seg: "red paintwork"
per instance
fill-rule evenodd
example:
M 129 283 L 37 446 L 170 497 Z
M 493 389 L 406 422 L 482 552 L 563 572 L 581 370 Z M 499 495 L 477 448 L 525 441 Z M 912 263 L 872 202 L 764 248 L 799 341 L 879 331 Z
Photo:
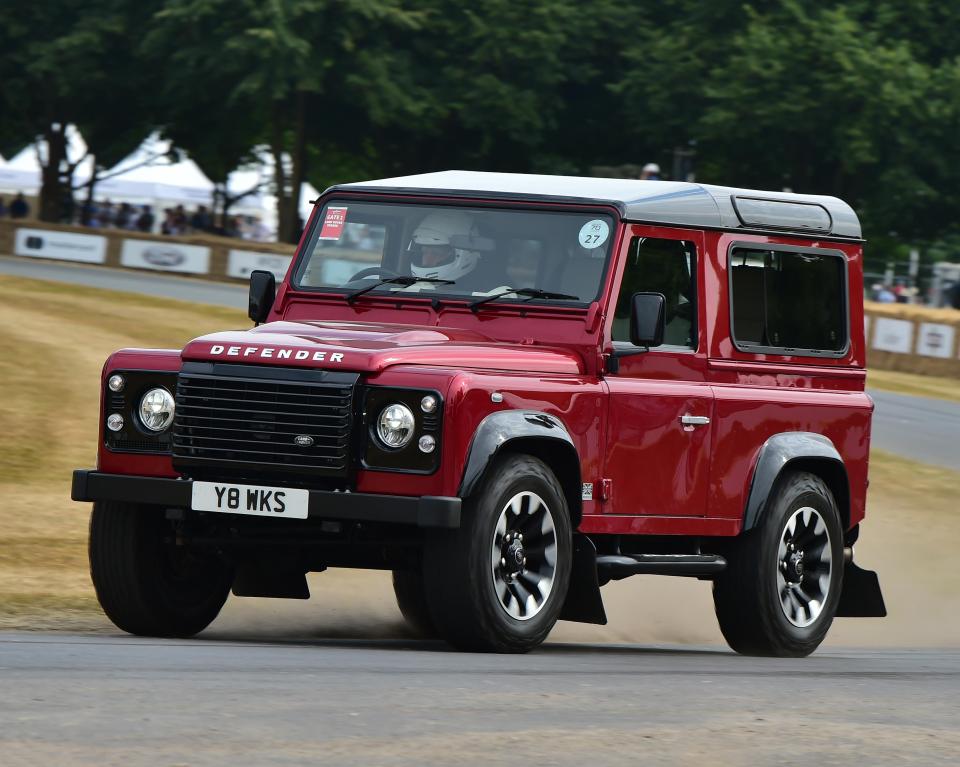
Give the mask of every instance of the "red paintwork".
M 316 356 L 331 368 L 372 373 L 380 372 L 391 366 L 410 364 L 429 364 L 452 368 L 477 368 L 532 372 L 577 374 L 583 371 L 579 356 L 563 348 L 498 343 L 486 335 L 471 330 L 378 323 L 340 322 L 283 322 L 271 323 L 246 331 L 233 331 L 210 334 L 190 342 L 182 353 L 185 360 L 215 360 L 304 367 L 317 367 Z M 280 358 L 280 353 L 292 352 L 288 357 Z
M 217 360 L 359 371 L 370 385 L 436 388 L 446 398 L 440 471 L 428 476 L 369 470 L 357 472 L 357 492 L 421 495 L 457 495 L 474 429 L 490 412 L 520 408 L 544 411 L 564 421 L 581 458 L 581 481 L 594 483 L 594 499 L 583 502 L 582 532 L 618 534 L 729 536 L 738 534 L 756 459 L 763 442 L 776 432 L 802 430 L 826 434 L 846 461 L 851 491 L 851 526 L 864 516 L 872 403 L 863 390 L 865 380 L 862 300 L 862 249 L 859 244 L 621 224 L 614 237 L 615 266 L 608 270 L 600 300 L 586 309 L 525 305 L 489 305 L 474 315 L 463 302 L 449 301 L 436 310 L 427 299 L 366 296 L 349 306 L 341 294 L 292 290 L 288 278 L 280 285 L 269 323 L 253 330 L 212 334 L 190 342 L 182 353 L 183 360 Z M 846 254 L 849 275 L 851 340 L 849 352 L 842 360 L 749 354 L 736 350 L 730 340 L 726 255 L 732 241 L 830 247 Z M 618 375 L 603 374 L 603 355 L 611 352 L 612 298 L 619 288 L 627 249 L 632 236 L 692 239 L 697 246 L 699 347 L 691 352 L 660 350 L 622 359 Z M 100 449 L 99 466 L 104 471 L 175 476 L 169 457 L 120 455 Z M 109 359 L 103 376 L 117 366 L 177 370 L 182 356 L 174 351 L 124 350 Z M 710 426 L 684 429 L 678 419 L 683 414 L 710 416 Z M 215 346 L 240 348 L 235 356 L 210 353 Z M 610 480 L 609 498 L 600 498 L 603 479 Z M 290 358 L 277 358 L 278 349 L 291 349 Z M 309 351 L 309 359 L 296 360 L 296 351 Z M 492 392 L 503 393 L 503 402 L 492 403 Z

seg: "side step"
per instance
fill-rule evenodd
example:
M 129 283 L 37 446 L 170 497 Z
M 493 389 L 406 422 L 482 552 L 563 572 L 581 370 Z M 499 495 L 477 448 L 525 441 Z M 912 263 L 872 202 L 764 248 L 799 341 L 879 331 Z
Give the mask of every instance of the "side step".
M 625 555 L 598 555 L 596 559 L 598 575 L 601 583 L 610 580 L 619 580 L 636 574 L 653 574 L 696 577 L 713 575 L 723 571 L 726 567 L 726 559 L 719 555 L 669 554 L 647 554 Z

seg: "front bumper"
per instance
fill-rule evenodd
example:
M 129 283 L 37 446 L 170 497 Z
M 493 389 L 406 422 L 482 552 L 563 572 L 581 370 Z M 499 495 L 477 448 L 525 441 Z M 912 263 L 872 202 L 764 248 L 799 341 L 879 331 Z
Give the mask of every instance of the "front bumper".
M 373 522 L 388 522 L 413 525 L 423 528 L 441 528 L 454 529 L 460 527 L 461 499 L 456 497 L 425 496 L 415 497 L 309 490 L 308 518 Z M 71 496 L 74 501 L 90 502 L 105 501 L 143 503 L 174 508 L 190 509 L 192 496 L 192 480 L 109 474 L 92 470 L 74 470 Z

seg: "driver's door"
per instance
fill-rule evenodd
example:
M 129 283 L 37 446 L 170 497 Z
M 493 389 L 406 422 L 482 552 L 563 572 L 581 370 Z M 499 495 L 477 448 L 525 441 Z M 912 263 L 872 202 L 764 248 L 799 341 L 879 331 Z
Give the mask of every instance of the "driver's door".
M 706 515 L 713 399 L 711 387 L 696 374 L 700 332 L 698 317 L 697 284 L 698 257 L 703 247 L 703 239 L 692 232 L 683 239 L 664 237 L 633 237 L 627 246 L 626 260 L 610 331 L 614 349 L 636 351 L 629 340 L 630 297 L 637 291 L 662 292 L 666 298 L 664 344 L 646 352 L 620 358 L 618 373 L 607 375 L 609 423 L 605 477 L 611 480 L 605 510 L 611 513 L 644 516 L 700 517 Z

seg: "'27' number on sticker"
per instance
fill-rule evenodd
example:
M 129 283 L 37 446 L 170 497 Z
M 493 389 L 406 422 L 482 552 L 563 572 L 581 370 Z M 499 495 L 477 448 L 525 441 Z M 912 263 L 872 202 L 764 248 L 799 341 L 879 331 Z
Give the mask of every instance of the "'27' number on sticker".
M 587 249 L 592 249 L 600 247 L 607 239 L 609 235 L 609 225 L 604 221 L 599 219 L 595 219 L 585 223 L 581 228 L 579 234 L 579 242 L 581 246 Z

